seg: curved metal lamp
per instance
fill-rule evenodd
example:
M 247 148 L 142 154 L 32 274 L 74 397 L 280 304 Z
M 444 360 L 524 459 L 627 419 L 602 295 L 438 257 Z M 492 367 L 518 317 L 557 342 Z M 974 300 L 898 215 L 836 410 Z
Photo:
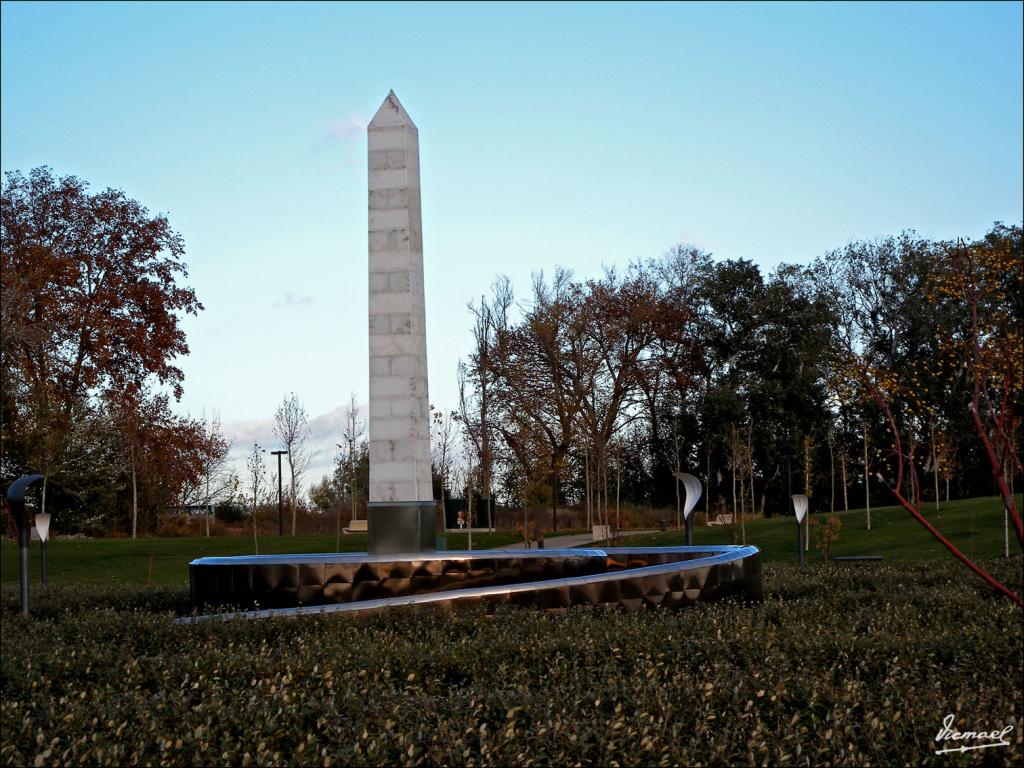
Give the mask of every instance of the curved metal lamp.
M 686 537 L 685 541 L 687 546 L 693 546 L 693 536 L 692 513 L 700 498 L 702 493 L 702 486 L 698 478 L 689 473 L 675 473 L 675 476 L 682 481 L 686 494 L 686 498 L 683 509 L 683 516 L 685 521 Z
M 28 567 L 28 547 L 30 535 L 30 529 L 25 510 L 24 496 L 28 488 L 34 483 L 45 478 L 40 474 L 20 477 L 9 488 L 6 496 L 18 530 L 20 569 L 21 613 L 26 616 L 29 611 L 29 605 L 28 584 L 29 580 Z

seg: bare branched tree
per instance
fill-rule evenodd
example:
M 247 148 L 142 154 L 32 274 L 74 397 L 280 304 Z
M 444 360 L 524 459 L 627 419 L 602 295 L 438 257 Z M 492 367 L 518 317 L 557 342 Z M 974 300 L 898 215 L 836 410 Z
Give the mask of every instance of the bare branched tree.
M 350 396 L 350 400 L 345 417 L 345 424 L 342 443 L 338 444 L 340 451 L 338 468 L 342 477 L 342 490 L 347 489 L 349 494 L 351 509 L 350 520 L 357 520 L 358 476 L 358 468 L 362 436 L 365 432 L 365 424 L 360 417 L 360 413 L 354 391 Z M 336 545 L 340 550 L 341 520 L 341 504 L 337 508 L 336 533 Z
M 484 500 L 489 527 L 493 528 L 492 489 L 492 476 L 494 463 L 492 414 L 495 366 L 493 362 L 496 328 L 507 323 L 507 313 L 512 300 L 511 288 L 507 278 L 500 278 L 494 285 L 492 302 L 481 297 L 479 305 L 470 303 L 469 308 L 474 317 L 472 330 L 473 348 L 468 362 L 460 361 L 458 369 L 459 401 L 458 421 L 463 425 L 465 438 L 475 457 L 475 462 L 480 468 L 480 490 Z
M 517 457 L 530 464 L 523 469 L 526 473 L 542 471 L 548 482 L 553 526 L 557 530 L 557 509 L 562 477 L 566 470 L 565 460 L 573 444 L 583 393 L 570 376 L 566 364 L 569 351 L 582 331 L 578 318 L 581 303 L 578 286 L 573 285 L 569 271 L 558 269 L 550 286 L 540 274 L 534 277 L 532 305 L 521 323 L 515 326 L 507 322 L 507 313 L 500 311 L 491 314 L 495 330 L 495 343 L 489 359 L 494 371 L 494 396 L 500 407 L 501 434 Z M 511 289 L 505 289 L 497 298 L 504 309 L 511 305 Z M 535 466 L 537 456 L 544 456 L 545 469 Z
M 286 451 L 290 480 L 288 500 L 291 512 L 291 535 L 296 533 L 297 502 L 302 477 L 310 459 L 308 440 L 310 435 L 307 412 L 296 395 L 292 393 L 284 398 L 275 415 L 274 434 L 283 445 Z
M 255 442 L 247 460 L 247 470 L 248 474 L 247 489 L 250 493 L 254 543 L 254 552 L 258 555 L 258 541 L 257 526 L 258 510 L 261 498 L 261 493 L 266 486 L 266 471 L 263 456 L 264 450 Z
M 207 420 L 205 416 L 199 421 L 202 429 L 197 452 L 198 461 L 195 474 L 188 477 L 183 485 L 177 501 L 182 506 L 204 506 L 207 511 L 205 523 L 206 535 L 210 536 L 210 526 L 215 514 L 215 505 L 229 502 L 238 490 L 239 479 L 229 460 L 231 442 L 224 436 L 218 415 L 214 414 L 212 419 Z
M 236 492 L 239 484 L 238 476 L 229 463 L 230 441 L 226 439 L 222 432 L 219 415 L 215 413 L 207 425 L 201 481 L 202 492 L 201 504 L 209 509 L 206 519 L 206 535 L 210 536 L 210 525 L 215 515 L 216 504 L 230 501 Z
M 455 459 L 455 451 L 457 443 L 457 433 L 456 420 L 459 415 L 454 412 L 446 412 L 434 408 L 431 404 L 431 445 L 432 461 L 435 472 L 440 481 L 440 507 L 442 515 L 446 517 L 446 499 L 447 491 L 450 487 Z

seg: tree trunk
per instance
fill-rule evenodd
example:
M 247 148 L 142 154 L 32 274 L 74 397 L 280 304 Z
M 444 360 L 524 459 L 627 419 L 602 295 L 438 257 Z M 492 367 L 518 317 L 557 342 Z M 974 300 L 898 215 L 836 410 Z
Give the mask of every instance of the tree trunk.
M 494 524 L 491 500 L 491 456 L 488 420 L 489 401 L 487 383 L 486 363 L 483 364 L 479 377 L 481 394 L 480 400 L 481 452 L 481 464 L 483 491 L 487 500 L 488 531 L 494 532 Z M 486 343 L 483 344 L 484 360 L 486 360 Z
M 707 489 L 705 495 L 705 524 L 707 528 L 710 524 L 710 516 L 709 512 L 710 508 L 711 483 L 710 468 L 710 442 L 706 447 L 706 469 Z
M 586 516 L 586 526 L 588 531 L 591 531 L 593 523 L 592 520 L 591 497 L 590 480 L 590 472 L 589 451 L 585 453 L 585 494 Z
M 1009 535 L 1009 512 L 1008 508 L 1004 503 L 1004 558 L 1010 558 Z
M 781 466 L 777 463 L 775 469 L 771 477 L 765 480 L 762 487 L 762 492 L 760 498 L 760 513 L 763 519 L 766 513 L 766 501 L 767 489 L 771 482 L 773 482 L 779 475 L 781 471 Z
M 745 544 L 745 508 L 744 479 L 744 470 L 741 464 L 740 471 L 740 524 L 741 544 Z
M 555 453 L 551 453 L 551 483 L 552 505 L 552 517 L 553 531 L 557 532 L 557 516 L 558 488 L 557 461 Z
M 731 469 L 732 479 L 732 506 L 733 520 L 735 523 L 737 512 L 737 500 L 736 483 L 737 479 L 736 474 L 736 465 L 735 460 L 733 460 Z
M 209 471 L 207 471 L 205 475 L 205 486 L 206 492 L 204 498 L 207 507 L 206 524 L 206 537 L 210 538 L 210 530 L 212 510 L 212 505 L 210 504 L 209 483 Z
M 788 508 L 788 503 L 790 503 L 792 498 L 792 477 L 791 460 L 789 456 L 787 456 L 787 493 L 789 501 L 787 503 L 787 510 Z
M 257 525 L 257 505 L 255 501 L 255 494 L 254 497 L 254 504 L 252 512 L 253 524 L 254 546 L 254 554 L 259 555 L 258 548 Z
M 675 473 L 674 480 L 677 514 L 677 530 L 681 529 L 681 505 L 680 482 L 678 474 L 681 470 L 679 458 L 679 454 L 677 428 L 677 420 L 674 416 L 673 421 L 673 437 L 674 463 Z
M 1004 502 L 1004 557 L 1010 558 L 1009 531 L 1010 527 L 1009 514 L 1009 506 Z M 1013 480 L 1013 472 L 1012 465 L 1008 456 L 1004 461 L 1006 462 L 1004 466 L 1004 481 L 1010 490 L 1010 495 L 1012 498 L 1013 492 L 1012 484 Z
M 676 475 L 674 478 L 675 494 L 676 498 L 677 520 L 677 530 L 681 528 L 682 523 L 681 518 L 681 504 L 680 481 L 677 475 L 681 471 L 677 461 L 675 468 Z
M 291 483 L 290 486 L 291 525 L 291 535 L 296 536 L 297 511 L 296 498 L 296 481 L 295 470 L 290 449 L 288 459 Z
M 901 462 L 906 461 L 908 471 L 905 476 L 910 477 L 912 480 L 909 485 L 909 501 L 913 506 L 917 506 L 920 493 L 916 482 L 912 479 L 916 477 L 912 461 L 905 460 L 903 456 L 898 456 L 897 460 Z M 910 449 L 907 455 L 914 456 L 916 446 L 911 437 L 910 445 Z
M 467 523 L 468 545 L 469 552 L 473 549 L 472 535 L 473 521 L 473 498 L 472 471 L 467 472 Z
M 599 502 L 599 508 L 601 511 L 601 524 L 605 526 L 606 533 L 610 532 L 610 523 L 608 511 L 608 494 L 607 461 L 603 445 L 599 453 L 599 465 L 598 467 L 600 488 L 599 493 L 602 503 Z
M 847 462 L 847 458 L 845 451 L 841 453 L 840 458 L 842 477 L 844 512 L 849 512 L 848 495 Z
M 939 479 L 939 457 L 936 448 L 936 443 L 934 423 L 931 423 L 931 447 L 933 460 L 934 464 L 933 468 L 935 497 L 935 509 L 939 512 L 940 506 Z
M 834 433 L 830 428 L 828 435 L 828 443 L 830 458 L 830 481 L 831 485 L 830 498 L 830 513 L 834 513 L 835 491 L 835 474 L 834 445 Z
M 610 497 L 609 493 L 608 462 L 607 455 L 605 455 L 603 461 L 603 487 L 604 513 L 605 523 L 609 531 L 611 531 L 610 519 Z
M 621 467 L 617 465 L 616 490 L 616 539 L 618 536 L 621 525 L 620 510 L 620 499 L 621 477 Z
M 870 467 L 868 443 L 868 435 L 866 421 L 863 427 L 864 461 L 864 483 L 867 530 L 871 531 L 870 487 Z
M 810 444 L 805 437 L 804 444 L 804 494 L 810 496 L 809 490 L 810 486 L 810 477 L 811 473 L 810 468 Z
M 351 502 L 352 506 L 351 517 L 353 520 L 357 518 L 357 495 L 356 472 L 356 466 L 354 457 L 354 448 L 350 450 L 350 476 L 351 480 L 350 485 Z
M 136 469 L 134 455 L 134 444 L 130 449 L 131 476 L 132 480 L 132 539 L 137 539 L 137 486 Z
M 524 504 L 523 513 L 523 527 L 524 539 L 527 549 L 531 548 L 530 547 L 530 543 L 528 523 L 528 512 L 529 506 Z
M 751 504 L 751 512 L 752 520 L 756 510 L 755 503 L 754 472 L 752 444 L 752 427 L 748 432 L 748 462 Z
M 810 496 L 811 469 L 810 462 L 810 441 L 805 437 L 804 446 L 805 495 Z M 809 551 L 810 525 L 810 517 L 811 513 L 809 505 L 805 517 L 805 523 L 804 546 L 805 552 Z

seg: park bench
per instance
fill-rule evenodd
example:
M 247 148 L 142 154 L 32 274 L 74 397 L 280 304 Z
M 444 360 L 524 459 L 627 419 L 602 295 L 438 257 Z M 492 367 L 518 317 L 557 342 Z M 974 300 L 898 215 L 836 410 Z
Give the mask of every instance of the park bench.
M 350 520 L 349 526 L 343 529 L 345 534 L 354 533 L 365 533 L 368 531 L 367 520 L 363 519 Z
M 709 525 L 725 525 L 732 524 L 733 520 L 733 514 L 729 513 L 721 513 L 716 516 L 715 520 L 710 520 Z

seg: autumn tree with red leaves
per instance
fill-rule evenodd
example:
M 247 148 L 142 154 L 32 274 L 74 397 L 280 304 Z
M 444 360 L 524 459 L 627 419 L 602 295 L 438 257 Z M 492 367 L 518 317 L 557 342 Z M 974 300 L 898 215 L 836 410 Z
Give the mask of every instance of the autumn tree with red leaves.
M 887 464 L 877 476 L 901 505 L 956 558 L 996 590 L 1023 606 L 1022 598 L 992 576 L 941 534 L 922 512 L 924 490 L 920 481 L 925 451 L 943 400 L 969 412 L 1020 545 L 1024 547 L 1021 520 L 1005 477 L 1005 470 L 1022 471 L 1015 443 L 1015 418 L 1021 385 L 1022 260 L 1021 229 L 997 224 L 985 238 L 975 243 L 928 243 L 908 234 L 876 243 L 852 244 L 819 265 L 822 283 L 831 286 L 842 307 L 836 316 L 843 318 L 836 337 L 843 345 L 847 376 L 859 383 L 881 413 L 892 441 Z
M 933 293 L 936 300 L 948 303 L 956 320 L 943 339 L 947 354 L 966 362 L 969 373 L 970 411 L 972 421 L 1013 527 L 1020 547 L 1024 548 L 1024 527 L 1007 478 L 1024 471 L 1016 442 L 1018 406 L 1024 382 L 1024 338 L 1021 325 L 1024 320 L 1024 238 L 1020 227 L 1007 227 L 998 223 L 983 240 L 965 246 L 962 241 L 943 247 L 948 268 L 937 272 Z
M 2 301 L 2 473 L 5 484 L 28 471 L 41 471 L 50 482 L 75 484 L 64 470 L 72 437 L 107 411 L 109 403 L 143 403 L 138 394 L 156 385 L 180 399 L 184 374 L 174 361 L 189 352 L 180 318 L 203 309 L 192 289 L 178 284 L 187 276 L 183 241 L 163 215 L 155 215 L 117 189 L 88 193 L 86 183 L 73 176 L 56 177 L 49 168 L 40 167 L 26 177 L 18 171 L 5 174 L 0 222 L 0 253 Z M 123 406 L 118 421 L 131 431 L 138 431 L 141 411 L 126 419 Z M 167 425 L 166 408 L 160 407 L 160 419 Z

